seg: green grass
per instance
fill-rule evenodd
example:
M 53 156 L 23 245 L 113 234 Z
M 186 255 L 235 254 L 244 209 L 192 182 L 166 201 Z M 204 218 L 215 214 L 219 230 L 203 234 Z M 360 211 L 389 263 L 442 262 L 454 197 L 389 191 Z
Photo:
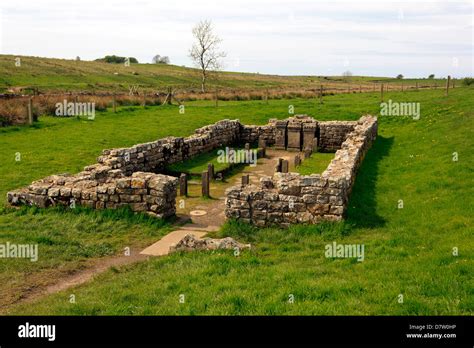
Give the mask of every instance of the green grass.
M 42 91 L 119 91 L 128 93 L 131 86 L 138 85 L 143 89 L 149 90 L 158 88 L 163 91 L 169 86 L 174 86 L 178 88 L 193 88 L 199 90 L 200 86 L 199 72 L 195 69 L 172 65 L 154 64 L 131 64 L 130 68 L 120 64 L 110 64 L 92 61 L 82 61 L 24 56 L 0 55 L 0 91 L 4 90 L 11 86 L 32 87 L 37 87 Z M 293 88 L 297 87 L 316 88 L 322 83 L 341 83 L 344 87 L 347 83 L 343 77 L 338 76 L 328 77 L 306 76 L 284 76 L 253 73 L 221 72 L 217 83 L 222 88 L 239 88 L 248 89 L 271 88 Z M 355 84 L 375 82 L 388 82 L 398 85 L 403 82 L 394 78 L 353 76 L 350 80 L 351 84 Z M 421 84 L 433 86 L 434 82 L 443 87 L 443 80 L 405 79 L 403 83 L 412 85 L 417 81 Z M 21 67 L 14 66 L 16 57 L 21 57 Z M 216 81 L 210 80 L 208 85 L 213 86 Z M 352 88 L 358 89 L 358 85 Z
M 32 262 L 28 259 L 3 259 L 0 263 L 0 288 L 2 295 L 0 302 L 1 306 L 20 298 L 25 291 L 41 285 L 46 285 L 58 278 L 67 275 L 88 265 L 90 261 L 104 257 L 124 253 L 127 246 L 135 253 L 158 239 L 170 230 L 169 223 L 143 214 L 135 214 L 128 209 L 97 211 L 79 207 L 74 209 L 60 208 L 53 208 L 45 210 L 34 207 L 23 207 L 19 210 L 3 208 L 0 211 L 0 243 L 33 244 L 38 244 L 38 261 Z
M 234 166 L 238 166 L 238 164 L 234 164 L 227 161 L 220 161 L 219 151 L 226 151 L 225 146 L 207 153 L 200 154 L 183 162 L 171 164 L 166 167 L 167 170 L 176 173 L 184 173 L 196 176 L 200 176 L 203 171 L 207 171 L 208 164 L 214 164 L 214 173 L 222 172 L 226 172 L 230 170 Z M 236 151 L 244 151 L 244 148 L 236 147 L 232 147 Z
M 317 152 L 312 154 L 310 158 L 304 159 L 300 166 L 297 167 L 297 172 L 303 175 L 307 175 L 319 173 L 320 174 L 326 170 L 331 161 L 335 157 L 334 153 L 325 153 Z
M 206 252 L 172 255 L 106 272 L 87 284 L 42 299 L 32 304 L 17 306 L 9 313 L 20 314 L 147 314 L 320 314 L 435 315 L 474 314 L 473 274 L 474 268 L 473 215 L 473 143 L 474 89 L 456 88 L 445 98 L 441 90 L 410 92 L 389 92 L 385 97 L 394 101 L 417 101 L 421 103 L 421 119 L 416 121 L 408 117 L 379 117 L 379 136 L 360 167 L 350 201 L 347 220 L 342 223 L 292 227 L 289 231 L 271 228 L 258 230 L 233 223 L 228 223 L 220 233 L 253 243 L 254 249 L 235 257 L 232 252 Z M 296 113 L 306 113 L 320 120 L 357 120 L 362 114 L 379 112 L 378 94 L 353 94 L 327 97 L 321 106 L 316 100 L 271 101 L 267 106 L 264 102 L 222 102 L 217 109 L 209 101 L 186 104 L 186 113 L 182 116 L 175 107 L 121 109 L 119 113 L 101 112 L 92 123 L 70 119 L 41 118 L 36 127 L 9 128 L 0 132 L 1 194 L 49 174 L 67 171 L 75 172 L 85 165 L 93 163 L 102 148 L 125 146 L 169 135 L 188 135 L 196 128 L 223 118 L 238 118 L 246 124 L 264 124 L 270 117 L 286 118 L 289 103 L 295 106 Z M 146 230 L 144 222 L 98 220 L 102 212 L 92 215 L 50 210 L 24 214 L 6 210 L 0 216 L 0 242 L 22 240 L 28 232 L 46 243 L 53 230 L 66 245 L 70 238 L 80 240 L 82 228 L 100 231 L 96 239 L 90 233 L 91 258 L 102 256 L 109 249 L 101 244 L 124 245 L 117 238 L 131 238 L 127 232 L 139 239 Z M 349 259 L 329 259 L 324 257 L 324 245 L 334 242 L 365 245 L 365 259 L 362 263 Z M 28 273 L 38 274 L 39 270 L 10 260 L 10 269 L 3 260 L 2 280 L 13 276 L 19 279 Z M 43 267 L 49 269 L 68 264 L 66 251 L 52 247 Z M 78 303 L 69 304 L 68 297 L 73 290 Z M 22 152 L 22 162 L 14 162 L 14 153 Z M 398 294 L 404 294 L 404 304 L 397 303 Z M 452 256 L 453 247 L 459 248 L 459 257 Z M 295 304 L 288 303 L 289 294 L 295 295 Z M 179 294 L 187 296 L 184 304 L 179 303 Z M 8 284 L 2 283 L 1 292 L 8 292 Z M 398 201 L 403 199 L 404 209 L 397 209 Z M 453 152 L 457 152 L 460 160 L 453 162 Z M 107 233 L 110 240 L 101 238 L 100 233 Z

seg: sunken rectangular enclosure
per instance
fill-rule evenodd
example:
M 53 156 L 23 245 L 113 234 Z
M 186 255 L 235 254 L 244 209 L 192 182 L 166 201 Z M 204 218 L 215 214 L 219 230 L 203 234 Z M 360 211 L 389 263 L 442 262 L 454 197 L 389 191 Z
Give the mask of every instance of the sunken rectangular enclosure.
M 211 151 L 220 147 L 248 143 L 259 143 L 290 151 L 309 151 L 336 152 L 335 157 L 323 173 L 303 176 L 296 173 L 276 173 L 271 177 L 261 178 L 260 185 L 235 186 L 226 190 L 225 216 L 259 226 L 277 225 L 285 227 L 293 223 L 317 223 L 323 220 L 337 221 L 343 218 L 357 169 L 377 134 L 377 117 L 363 116 L 357 121 L 318 121 L 306 115 L 298 115 L 284 120 L 270 119 L 267 125 L 244 125 L 238 120 L 224 120 L 198 129 L 190 137 L 168 137 L 131 147 L 106 150 L 97 159 L 97 163 L 86 167 L 83 171 L 74 175 L 66 174 L 53 175 L 37 181 L 27 187 L 7 193 L 8 202 L 13 205 L 29 204 L 44 208 L 56 205 L 80 205 L 96 209 L 115 208 L 126 206 L 137 212 L 146 212 L 156 217 L 165 218 L 175 215 L 178 178 L 162 174 L 166 165 L 187 160 L 199 154 Z

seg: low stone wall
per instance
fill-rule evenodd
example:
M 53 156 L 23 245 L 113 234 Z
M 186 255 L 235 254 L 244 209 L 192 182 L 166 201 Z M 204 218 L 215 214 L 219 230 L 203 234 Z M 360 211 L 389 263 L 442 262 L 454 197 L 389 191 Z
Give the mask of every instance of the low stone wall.
M 226 192 L 226 206 L 225 213 L 227 217 L 253 224 L 260 227 L 275 225 L 286 227 L 295 223 L 317 223 L 324 220 L 329 221 L 338 221 L 342 219 L 345 213 L 356 172 L 377 134 L 377 118 L 370 116 L 365 116 L 352 125 L 353 130 L 347 136 L 326 171 L 320 175 L 316 174 L 303 176 L 296 173 L 275 173 L 273 177 L 262 178 L 259 186 L 254 185 L 230 187 Z M 331 124 L 332 129 L 337 127 Z
M 247 143 L 256 144 L 259 139 L 265 140 L 267 146 L 271 146 L 275 144 L 275 135 L 276 131 L 275 124 L 278 121 L 275 119 L 270 119 L 268 124 L 263 126 L 249 125 L 241 125 L 240 141 L 243 143 Z
M 120 171 L 106 168 L 97 168 L 92 170 L 82 172 L 76 175 L 54 175 L 34 182 L 26 188 L 8 193 L 8 201 L 16 206 L 20 204 L 33 205 L 43 208 L 59 205 L 71 206 L 78 205 L 96 209 L 103 209 L 107 208 L 114 209 L 124 206 L 130 206 L 133 211 L 140 212 L 146 212 L 161 219 L 175 215 L 175 202 L 178 179 L 170 176 L 158 174 L 139 172 L 134 173 L 129 177 L 124 176 Z M 101 171 L 107 170 L 107 175 L 103 177 Z
M 135 145 L 129 148 L 121 148 L 103 151 L 102 156 L 98 157 L 98 162 L 111 168 L 121 170 L 124 174 L 129 175 L 136 171 L 153 172 L 159 172 L 163 170 L 166 165 L 183 161 L 193 157 L 199 154 L 207 152 L 222 146 L 234 144 L 240 140 L 241 123 L 237 120 L 223 120 L 214 124 L 197 129 L 194 134 L 186 138 L 180 137 L 168 137 L 152 142 Z
M 318 139 L 319 139 L 318 148 L 320 152 L 333 152 L 337 151 L 345 140 L 348 134 L 353 131 L 358 121 L 325 121 L 323 122 L 319 122 L 319 131 L 317 135 Z
M 267 125 L 243 125 L 237 120 L 224 120 L 198 129 L 190 137 L 168 137 L 127 148 L 104 150 L 96 164 L 85 167 L 83 171 L 75 175 L 55 175 L 34 182 L 28 187 L 7 193 L 7 200 L 13 205 L 27 204 L 42 207 L 77 204 L 97 209 L 116 208 L 127 205 L 134 211 L 145 212 L 158 217 L 167 217 L 175 214 L 175 205 L 177 178 L 160 174 L 166 165 L 182 161 L 223 146 L 241 143 L 254 143 L 264 139 L 267 145 L 297 151 L 319 144 L 322 150 L 330 151 L 340 147 L 326 172 L 321 176 L 302 177 L 297 174 L 279 174 L 262 182 L 262 187 L 233 188 L 228 194 L 226 212 L 227 216 L 252 222 L 260 226 L 276 223 L 283 225 L 295 222 L 317 222 L 322 216 L 326 219 L 338 219 L 343 213 L 357 167 L 375 135 L 371 133 L 376 127 L 376 118 L 367 117 L 355 122 L 319 122 L 303 114 L 284 120 L 271 119 Z

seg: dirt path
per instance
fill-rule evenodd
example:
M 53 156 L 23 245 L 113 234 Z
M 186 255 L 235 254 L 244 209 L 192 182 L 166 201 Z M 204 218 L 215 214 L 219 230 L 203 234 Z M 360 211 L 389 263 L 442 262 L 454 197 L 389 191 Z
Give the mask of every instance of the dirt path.
M 82 284 L 91 280 L 97 275 L 102 273 L 113 267 L 119 267 L 147 260 L 148 256 L 140 254 L 140 249 L 132 249 L 130 255 L 130 256 L 123 255 L 108 257 L 92 260 L 88 264 L 85 269 L 78 270 L 72 273 L 66 274 L 58 278 L 53 282 L 44 286 L 36 286 L 28 289 L 24 289 L 20 297 L 8 304 L 2 306 L 0 310 L 0 314 L 6 314 L 10 308 L 16 305 L 32 302 L 42 297 Z
M 249 174 L 251 183 L 258 184 L 261 177 L 266 176 L 272 176 L 279 157 L 288 160 L 290 164 L 290 169 L 292 169 L 297 152 L 289 152 L 282 150 L 276 150 L 267 148 L 266 157 L 259 159 L 257 167 L 247 166 L 240 172 L 228 178 L 223 182 L 211 182 L 210 187 L 211 199 L 203 200 L 200 193 L 201 187 L 200 182 L 191 182 L 188 187 L 189 197 L 184 199 L 185 207 L 180 209 L 180 196 L 177 200 L 177 208 L 178 215 L 185 217 L 190 217 L 192 221 L 195 225 L 203 227 L 208 226 L 221 226 L 225 221 L 224 209 L 225 207 L 225 190 L 232 186 L 240 184 L 242 175 Z M 207 213 L 201 216 L 192 216 L 191 212 L 197 210 L 201 210 Z
M 172 232 L 161 240 L 145 249 L 150 252 L 142 254 L 140 250 L 131 250 L 131 256 L 122 255 L 91 260 L 87 268 L 58 278 L 51 284 L 28 289 L 16 300 L 0 309 L 0 314 L 4 314 L 13 306 L 22 303 L 30 303 L 42 297 L 77 286 L 92 280 L 95 276 L 104 272 L 113 267 L 119 267 L 147 260 L 152 255 L 166 255 L 170 244 L 175 242 L 183 234 L 195 232 L 196 236 L 203 237 L 205 233 L 217 230 L 225 221 L 224 209 L 225 205 L 225 190 L 230 187 L 241 183 L 242 174 L 249 174 L 251 183 L 258 184 L 261 177 L 273 175 L 278 158 L 283 158 L 289 160 L 291 170 L 296 153 L 271 149 L 267 149 L 266 157 L 259 160 L 256 167 L 247 166 L 240 172 L 228 178 L 222 182 L 213 181 L 210 186 L 211 198 L 203 200 L 200 193 L 201 186 L 198 182 L 194 183 L 190 182 L 189 189 L 189 196 L 180 202 L 181 198 L 177 198 L 177 214 L 180 218 L 178 224 L 191 219 L 192 223 L 184 226 L 177 226 L 177 231 Z M 200 216 L 192 216 L 191 211 L 201 210 L 206 213 Z M 180 208 L 180 204 L 184 201 L 184 207 Z

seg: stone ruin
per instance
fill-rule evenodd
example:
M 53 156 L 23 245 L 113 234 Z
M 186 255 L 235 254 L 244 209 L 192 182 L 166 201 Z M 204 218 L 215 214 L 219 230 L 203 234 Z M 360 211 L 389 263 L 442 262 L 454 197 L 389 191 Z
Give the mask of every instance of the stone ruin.
M 283 228 L 295 223 L 304 223 L 315 224 L 324 220 L 329 221 L 341 221 L 346 211 L 348 201 L 355 179 L 356 172 L 377 134 L 377 118 L 370 116 L 364 116 L 357 122 L 310 122 L 303 120 L 297 125 L 298 119 L 277 122 L 277 141 L 275 146 L 298 151 L 306 144 L 315 147 L 314 143 L 318 143 L 321 150 L 328 151 L 338 148 L 333 159 L 326 170 L 322 174 L 302 175 L 295 173 L 276 173 L 271 177 L 260 178 L 260 186 L 254 185 L 236 186 L 229 188 L 226 192 L 226 217 L 238 220 L 261 227 L 277 225 Z M 310 139 L 316 139 L 312 145 Z M 319 134 L 319 138 L 313 134 Z
M 170 247 L 170 253 L 184 251 L 207 250 L 238 250 L 251 249 L 251 244 L 243 244 L 236 241 L 232 238 L 228 237 L 220 239 L 206 238 L 201 239 L 196 237 L 192 234 L 189 234 L 184 237 L 177 243 Z
M 247 143 L 261 143 L 290 151 L 309 151 L 336 152 L 335 157 L 327 169 L 320 175 L 303 176 L 296 173 L 277 173 L 272 177 L 262 178 L 260 186 L 251 185 L 230 187 L 226 192 L 226 216 L 260 226 L 276 225 L 287 226 L 292 223 L 316 223 L 322 220 L 341 220 L 344 214 L 356 171 L 377 134 L 377 118 L 367 115 L 356 121 L 318 121 L 303 114 L 283 120 L 271 119 L 267 125 L 258 126 L 241 124 L 239 120 L 224 120 L 198 129 L 190 137 L 168 137 L 127 148 L 104 150 L 97 159 L 98 163 L 85 167 L 83 171 L 74 175 L 67 174 L 53 175 L 37 181 L 27 187 L 7 193 L 8 202 L 13 205 L 33 205 L 44 208 L 57 205 L 79 205 L 97 209 L 113 209 L 128 205 L 134 212 L 146 212 L 155 217 L 166 218 L 175 215 L 178 178 L 163 174 L 166 165 L 187 160 L 195 156 L 221 147 Z

